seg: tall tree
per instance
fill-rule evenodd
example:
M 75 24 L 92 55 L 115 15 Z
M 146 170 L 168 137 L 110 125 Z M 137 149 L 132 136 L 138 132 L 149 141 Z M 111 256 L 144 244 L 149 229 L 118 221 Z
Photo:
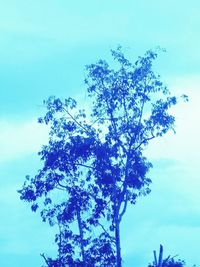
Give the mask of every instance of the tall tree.
M 28 176 L 20 192 L 22 200 L 33 202 L 31 210 L 36 211 L 43 197 L 43 207 L 41 214 L 44 221 L 48 220 L 51 225 L 58 224 L 59 232 L 55 239 L 58 245 L 58 258 L 51 264 L 53 260 L 43 256 L 49 266 L 56 266 L 55 262 L 60 266 L 113 266 L 122 267 L 120 228 L 121 222 L 129 204 L 135 204 L 138 196 L 145 195 L 150 192 L 149 186 L 151 181 L 147 174 L 152 165 L 144 156 L 144 150 L 152 139 L 161 137 L 170 130 L 174 130 L 174 117 L 168 112 L 170 107 L 177 104 L 177 98 L 170 95 L 169 91 L 152 69 L 152 64 L 157 56 L 157 52 L 149 50 L 143 57 L 139 57 L 135 63 L 131 63 L 124 55 L 121 48 L 111 51 L 114 58 L 118 64 L 118 68 L 110 68 L 106 61 L 100 60 L 95 64 L 87 66 L 87 77 L 85 81 L 88 93 L 88 113 L 84 110 L 78 110 L 76 101 L 71 98 L 64 100 L 51 96 L 45 103 L 47 111 L 44 117 L 40 118 L 38 122 L 50 125 L 49 142 L 39 153 L 43 162 L 43 166 L 35 177 L 31 178 Z M 60 195 L 55 195 L 58 190 Z

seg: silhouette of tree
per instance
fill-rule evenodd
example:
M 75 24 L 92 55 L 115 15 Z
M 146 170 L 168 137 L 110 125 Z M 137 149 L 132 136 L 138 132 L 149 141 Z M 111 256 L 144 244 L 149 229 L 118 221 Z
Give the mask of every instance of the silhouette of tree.
M 41 206 L 41 214 L 43 221 L 48 221 L 50 225 L 57 225 L 59 230 L 55 238 L 58 248 L 58 255 L 56 260 L 43 256 L 47 266 L 113 266 L 122 267 L 120 236 L 120 224 L 129 204 L 135 204 L 138 197 L 142 195 L 147 195 L 150 191 L 149 186 L 151 181 L 147 174 L 152 165 L 144 156 L 143 152 L 150 140 L 161 137 L 170 130 L 174 130 L 174 117 L 168 113 L 170 107 L 177 104 L 177 98 L 172 96 L 164 84 L 160 81 L 160 77 L 153 72 L 152 65 L 157 56 L 157 52 L 148 51 L 134 63 L 126 59 L 120 47 L 115 50 L 111 50 L 113 56 L 119 65 L 117 69 L 109 67 L 107 61 L 101 60 L 86 67 L 87 75 L 85 82 L 88 93 L 88 110 L 91 106 L 91 112 L 79 109 L 75 100 L 71 98 L 63 100 L 52 96 L 44 103 L 47 109 L 45 116 L 39 119 L 39 123 L 44 123 L 50 126 L 49 137 L 49 143 L 39 152 L 43 165 L 34 178 L 27 176 L 23 187 L 20 191 L 21 199 L 32 203 L 32 210 L 36 211 Z

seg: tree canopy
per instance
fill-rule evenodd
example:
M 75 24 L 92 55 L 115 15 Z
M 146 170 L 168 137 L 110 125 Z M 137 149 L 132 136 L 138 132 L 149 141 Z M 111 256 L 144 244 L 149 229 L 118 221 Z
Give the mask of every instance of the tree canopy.
M 138 196 L 150 194 L 151 179 L 147 175 L 152 165 L 144 155 L 144 150 L 152 139 L 161 137 L 171 130 L 174 131 L 175 117 L 169 113 L 170 107 L 177 104 L 177 97 L 171 95 L 168 89 L 161 80 L 159 75 L 155 74 L 152 68 L 153 61 L 157 58 L 157 51 L 148 50 L 144 56 L 139 58 L 133 63 L 125 57 L 123 51 L 119 48 L 110 52 L 117 63 L 117 67 L 111 68 L 105 60 L 101 60 L 86 67 L 87 75 L 85 82 L 88 94 L 88 110 L 78 108 L 77 102 L 71 97 L 63 100 L 54 96 L 43 102 L 47 111 L 43 117 L 39 118 L 39 123 L 50 125 L 49 138 L 49 143 L 43 146 L 39 153 L 43 166 L 34 177 L 27 176 L 24 185 L 19 192 L 22 200 L 32 203 L 31 209 L 35 212 L 39 207 L 43 221 L 48 221 L 51 226 L 58 225 L 58 234 L 54 237 L 58 247 L 58 254 L 56 259 L 52 259 L 43 255 L 47 266 L 122 266 L 120 224 L 129 204 L 135 204 Z

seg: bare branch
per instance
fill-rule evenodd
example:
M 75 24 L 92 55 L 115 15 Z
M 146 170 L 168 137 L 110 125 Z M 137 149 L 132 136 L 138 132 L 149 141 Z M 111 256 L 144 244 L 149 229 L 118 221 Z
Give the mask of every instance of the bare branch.
M 76 165 L 88 168 L 95 169 L 94 167 L 87 165 L 79 163 L 76 163 L 78 164 L 74 164 Z
M 58 180 L 58 185 L 62 188 L 67 189 L 69 187 L 62 185 Z
M 48 265 L 46 266 L 50 266 L 49 263 L 49 262 L 45 255 L 43 254 L 45 253 L 39 255 L 44 259 L 46 264 Z

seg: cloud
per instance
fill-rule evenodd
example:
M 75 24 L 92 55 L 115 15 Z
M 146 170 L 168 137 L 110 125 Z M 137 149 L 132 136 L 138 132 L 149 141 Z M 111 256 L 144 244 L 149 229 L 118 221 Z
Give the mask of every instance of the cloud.
M 172 10 L 170 1 L 161 6 L 159 1 L 154 1 L 150 3 L 142 3 L 137 4 L 132 1 L 127 1 L 125 6 L 120 0 L 116 6 L 116 1 L 102 1 L 98 3 L 91 1 L 84 1 L 84 4 L 80 3 L 62 2 L 36 1 L 28 5 L 23 1 L 10 1 L 6 1 L 2 6 L 0 12 L 1 20 L 0 25 L 1 35 L 0 54 L 5 62 L 26 60 L 32 61 L 38 58 L 49 57 L 59 51 L 73 48 L 76 50 L 82 44 L 98 45 L 103 43 L 107 46 L 120 43 L 135 45 L 142 48 L 156 45 L 160 45 L 171 49 L 172 54 L 176 50 L 175 56 L 179 55 L 179 60 L 185 58 L 185 54 L 190 55 L 186 58 L 191 58 L 196 61 L 199 41 L 198 34 L 198 14 L 194 8 L 187 4 L 183 6 L 182 12 L 179 12 L 179 4 L 175 5 Z M 187 44 L 190 43 L 189 50 Z M 81 46 L 85 51 L 85 47 Z M 184 58 L 182 56 L 184 50 Z
M 188 215 L 192 213 L 196 214 L 200 212 L 200 199 L 199 195 L 200 181 L 198 172 L 200 161 L 199 153 L 200 149 L 200 143 L 199 139 L 200 133 L 200 121 L 199 114 L 200 108 L 199 104 L 200 94 L 200 78 L 194 75 L 192 76 L 180 77 L 170 81 L 169 86 L 173 91 L 174 94 L 181 94 L 186 93 L 189 97 L 189 102 L 185 103 L 179 103 L 172 111 L 176 119 L 176 134 L 168 134 L 165 136 L 152 142 L 146 152 L 147 156 L 154 164 L 151 174 L 150 174 L 154 183 L 153 194 L 162 195 L 162 199 L 167 199 L 169 206 L 173 207 L 176 213 L 180 214 L 184 213 Z M 159 199 L 153 201 L 160 203 Z M 167 203 L 163 203 L 167 208 Z
M 0 120 L 0 152 L 1 150 L 0 159 L 0 164 L 4 163 L 10 160 L 14 160 L 21 157 L 25 157 L 25 156 L 39 151 L 42 145 L 46 143 L 48 139 L 48 131 L 47 127 L 45 127 L 32 120 L 24 122 L 16 122 L 10 121 Z
M 0 190 L 0 212 L 1 216 L 0 239 L 0 244 L 1 248 L 0 255 L 0 265 L 5 267 L 14 266 L 18 267 L 23 266 L 41 266 L 43 262 L 42 258 L 40 257 L 40 253 L 44 252 L 50 255 L 54 255 L 56 251 L 56 246 L 54 243 L 54 235 L 57 229 L 49 227 L 48 224 L 43 223 L 39 213 L 31 213 L 30 204 L 24 203 L 20 200 L 20 196 L 16 190 L 21 189 L 24 179 L 25 174 L 36 173 L 38 168 L 38 164 L 32 154 L 28 155 L 22 153 L 20 159 L 9 160 L 16 155 L 10 155 L 9 159 L 0 166 L 1 171 L 0 176 L 1 185 Z M 30 148 L 29 152 L 36 149 L 37 145 L 32 149 Z M 29 125 L 32 123 L 26 123 Z
M 200 199 L 199 194 L 200 182 L 198 173 L 200 144 L 199 140 L 200 132 L 199 116 L 200 82 L 200 78 L 196 76 L 186 76 L 170 80 L 169 86 L 173 91 L 174 94 L 188 94 L 190 99 L 189 103 L 181 103 L 172 110 L 176 118 L 176 135 L 170 134 L 151 143 L 146 153 L 150 161 L 153 161 L 154 167 L 150 174 L 153 181 L 151 194 L 147 197 L 138 199 L 137 205 L 129 208 L 122 224 L 122 246 L 125 260 L 133 262 L 134 258 L 138 260 L 138 266 L 142 266 L 152 259 L 152 253 L 153 249 L 158 249 L 161 242 L 164 246 L 164 256 L 180 254 L 180 258 L 185 259 L 188 265 L 199 264 L 199 256 L 197 251 L 200 233 L 200 229 L 198 224 L 200 209 Z M 188 244 L 193 244 L 191 245 L 188 250 Z M 127 248 L 127 244 L 131 244 Z
M 200 108 L 199 104 L 200 94 L 200 78 L 196 76 L 188 76 L 190 77 L 177 78 L 173 80 L 173 76 L 169 83 L 169 87 L 173 94 L 177 95 L 186 94 L 189 96 L 189 102 L 186 103 L 182 102 L 178 103 L 176 107 L 172 108 L 171 112 L 175 117 L 176 121 L 175 126 L 176 134 L 170 133 L 163 137 L 159 139 L 154 140 L 150 145 L 147 152 L 148 156 L 149 156 L 155 159 L 169 158 L 176 161 L 180 161 L 185 164 L 195 164 L 199 161 L 200 141 L 199 143 L 200 129 L 200 123 L 199 114 Z

